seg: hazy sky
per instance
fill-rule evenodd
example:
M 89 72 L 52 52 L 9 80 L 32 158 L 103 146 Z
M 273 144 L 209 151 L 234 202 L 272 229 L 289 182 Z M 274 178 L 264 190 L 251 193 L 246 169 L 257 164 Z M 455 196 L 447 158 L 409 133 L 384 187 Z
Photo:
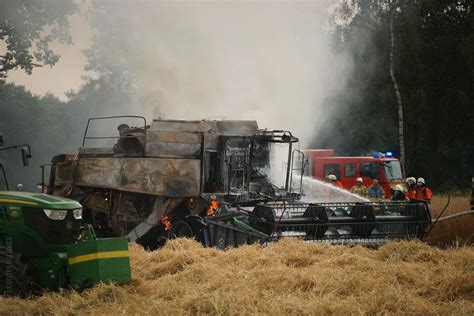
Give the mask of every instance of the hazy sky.
M 59 62 L 52 68 L 48 66 L 35 68 L 34 67 L 32 75 L 28 75 L 22 70 L 14 70 L 8 73 L 7 82 L 12 82 L 24 86 L 35 94 L 43 94 L 50 92 L 65 101 L 65 92 L 71 89 L 76 90 L 79 88 L 82 82 L 81 76 L 85 74 L 83 70 L 86 60 L 82 50 L 89 47 L 91 40 L 91 31 L 84 17 L 80 15 L 75 15 L 70 17 L 71 29 L 71 35 L 73 40 L 73 44 L 69 46 L 60 44 L 56 42 L 51 45 L 54 51 L 61 55 Z

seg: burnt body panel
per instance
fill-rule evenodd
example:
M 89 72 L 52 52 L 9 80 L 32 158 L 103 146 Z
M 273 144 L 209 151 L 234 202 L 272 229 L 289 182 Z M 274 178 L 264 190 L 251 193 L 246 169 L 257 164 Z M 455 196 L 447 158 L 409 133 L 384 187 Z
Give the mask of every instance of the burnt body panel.
M 120 136 L 113 147 L 80 147 L 78 155 L 63 155 L 61 160 L 53 162 L 52 177 L 50 193 L 67 196 L 79 186 L 88 188 L 107 189 L 169 197 L 182 197 L 201 196 L 206 186 L 206 193 L 225 191 L 226 178 L 224 157 L 219 152 L 222 137 L 253 137 L 261 132 L 256 121 L 218 120 L 202 120 L 196 121 L 166 120 L 156 119 L 148 128 L 127 128 L 120 130 Z M 136 150 L 135 146 L 130 146 L 134 142 L 140 144 L 145 150 Z
M 202 149 L 202 133 L 178 132 L 158 131 L 150 130 L 147 133 L 146 157 L 152 157 L 185 158 L 194 158 L 199 159 Z
M 173 197 L 183 197 L 200 195 L 200 169 L 201 165 L 200 160 L 196 159 L 140 158 L 84 158 L 79 160 L 74 178 L 74 183 L 79 186 L 96 187 L 148 194 Z

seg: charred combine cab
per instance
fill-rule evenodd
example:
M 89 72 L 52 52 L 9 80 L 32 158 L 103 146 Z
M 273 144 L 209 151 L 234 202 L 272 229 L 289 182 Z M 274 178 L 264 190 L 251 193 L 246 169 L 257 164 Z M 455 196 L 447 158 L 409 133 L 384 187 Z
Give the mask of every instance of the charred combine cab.
M 97 234 L 104 236 L 125 236 L 131 241 L 137 241 L 150 249 L 156 248 L 166 239 L 178 237 L 194 237 L 205 245 L 223 248 L 255 242 L 267 242 L 286 236 L 294 236 L 308 240 L 327 242 L 351 242 L 377 243 L 392 239 L 422 237 L 431 220 L 427 204 L 420 202 L 403 203 L 387 202 L 331 203 L 301 202 L 302 177 L 305 166 L 304 154 L 297 147 L 298 139 L 288 131 L 260 129 L 255 121 L 208 120 L 186 121 L 155 119 L 149 126 L 143 117 L 89 118 L 81 147 L 76 155 L 59 155 L 53 158 L 48 193 L 78 200 L 84 207 L 84 220 L 94 226 Z M 116 135 L 98 136 L 89 135 L 90 126 L 109 119 L 140 119 L 142 124 L 136 127 L 120 124 Z M 276 148 L 285 157 L 281 174 L 281 185 L 276 185 L 269 179 Z M 89 142 L 103 139 L 116 140 L 112 146 L 90 147 Z

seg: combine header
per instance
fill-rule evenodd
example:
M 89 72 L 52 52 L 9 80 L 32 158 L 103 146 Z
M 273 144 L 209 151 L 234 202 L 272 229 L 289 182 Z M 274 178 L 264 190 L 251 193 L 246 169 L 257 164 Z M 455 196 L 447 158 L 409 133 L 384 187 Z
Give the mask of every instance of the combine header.
M 81 149 L 74 155 L 60 155 L 53 158 L 49 187 L 49 193 L 69 197 L 78 201 L 84 206 L 84 220 L 92 225 L 99 236 L 125 236 L 131 241 L 136 241 L 151 249 L 158 247 L 166 239 L 185 236 L 194 237 L 205 245 L 222 248 L 255 242 L 271 241 L 284 236 L 296 236 L 304 239 L 325 242 L 378 243 L 393 239 L 422 238 L 431 220 L 427 204 L 418 201 L 407 203 L 384 202 L 308 203 L 300 201 L 302 194 L 302 178 L 306 164 L 304 153 L 297 149 L 298 139 L 288 131 L 259 129 L 256 121 L 204 120 L 200 121 L 154 120 L 150 126 L 143 117 L 121 117 L 89 118 Z M 90 135 L 91 125 L 110 120 L 121 120 L 140 119 L 143 123 L 136 128 L 120 123 L 118 135 Z M 275 149 L 285 149 L 285 170 L 282 174 L 281 185 L 275 185 L 268 174 Z M 91 148 L 90 142 L 117 139 L 114 145 Z
M 418 201 L 413 203 L 389 202 L 358 202 L 301 204 L 271 203 L 257 205 L 253 212 L 250 223 L 261 231 L 276 239 L 286 236 L 296 236 L 308 240 L 335 243 L 351 243 L 380 244 L 388 240 L 412 238 L 422 238 L 431 221 L 431 217 L 426 204 Z

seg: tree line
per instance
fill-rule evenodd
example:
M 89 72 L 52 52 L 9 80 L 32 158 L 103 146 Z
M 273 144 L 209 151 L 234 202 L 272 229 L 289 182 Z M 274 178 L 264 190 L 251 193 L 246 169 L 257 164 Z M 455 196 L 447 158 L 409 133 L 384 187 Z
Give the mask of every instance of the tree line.
M 340 17 L 350 16 L 348 23 L 334 29 L 337 48 L 348 53 L 352 60 L 353 68 L 347 87 L 344 92 L 327 101 L 327 106 L 337 107 L 330 119 L 325 122 L 313 144 L 315 148 L 322 147 L 335 148 L 337 153 L 344 155 L 366 154 L 372 151 L 392 150 L 400 155 L 399 127 L 398 122 L 399 116 L 396 95 L 390 71 L 391 34 L 390 25 L 392 21 L 394 44 L 393 62 L 394 75 L 398 82 L 403 110 L 404 122 L 403 126 L 406 158 L 405 169 L 407 176 L 424 177 L 429 185 L 439 191 L 469 189 L 474 172 L 474 19 L 472 1 L 429 0 L 369 1 L 347 1 L 339 10 Z

